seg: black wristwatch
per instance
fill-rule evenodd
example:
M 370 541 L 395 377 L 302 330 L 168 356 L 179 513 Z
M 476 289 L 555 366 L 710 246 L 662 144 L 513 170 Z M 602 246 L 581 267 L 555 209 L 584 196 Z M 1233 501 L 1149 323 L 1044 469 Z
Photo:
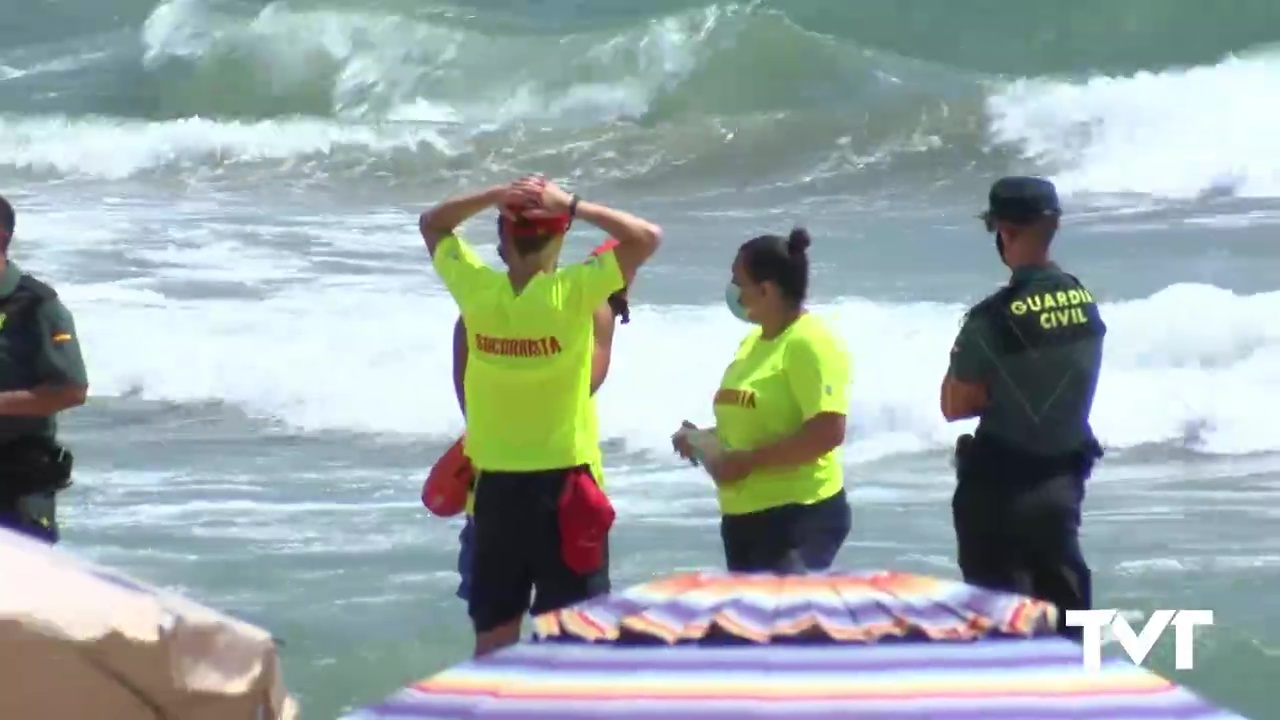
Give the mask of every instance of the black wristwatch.
M 570 219 L 575 217 L 580 199 L 577 194 L 573 194 L 568 205 L 568 212 Z

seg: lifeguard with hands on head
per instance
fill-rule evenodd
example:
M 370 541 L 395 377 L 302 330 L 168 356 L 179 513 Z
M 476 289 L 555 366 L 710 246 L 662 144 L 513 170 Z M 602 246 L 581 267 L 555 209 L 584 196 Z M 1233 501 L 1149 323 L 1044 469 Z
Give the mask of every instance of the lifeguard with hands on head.
M 609 591 L 608 536 L 615 513 L 596 480 L 600 456 L 598 422 L 592 391 L 596 351 L 596 316 L 609 297 L 631 285 L 637 271 L 658 247 L 662 233 L 656 225 L 630 214 L 584 200 L 539 177 L 525 177 L 513 183 L 451 198 L 422 213 L 419 227 L 436 269 L 459 307 L 467 350 L 461 385 L 466 420 L 465 453 L 475 471 L 474 542 L 468 608 L 476 634 L 477 657 L 518 642 L 523 614 L 559 609 Z M 490 207 L 499 208 L 498 237 L 505 270 L 490 268 L 455 231 L 464 220 Z M 583 263 L 558 267 L 565 233 L 577 218 L 592 224 L 618 242 Z

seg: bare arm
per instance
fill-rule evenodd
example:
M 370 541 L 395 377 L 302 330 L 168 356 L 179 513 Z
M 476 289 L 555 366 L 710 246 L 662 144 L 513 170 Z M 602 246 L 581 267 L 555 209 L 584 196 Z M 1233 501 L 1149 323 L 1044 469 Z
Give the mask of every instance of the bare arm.
M 484 190 L 452 197 L 423 212 L 419 219 L 419 229 L 429 252 L 434 258 L 436 247 L 442 239 L 454 233 L 458 226 L 474 215 L 500 202 L 507 189 L 503 186 L 495 186 Z
M 846 435 L 846 414 L 832 412 L 826 412 L 816 415 L 803 424 L 797 432 L 772 443 L 750 451 L 750 464 L 753 468 L 776 467 L 792 467 L 813 462 L 842 445 Z
M 87 397 L 87 386 L 78 384 L 56 385 L 45 384 L 31 389 L 0 392 L 0 416 L 29 416 L 46 417 L 71 408 L 83 405 Z
M 615 318 L 610 306 L 607 304 L 596 310 L 593 319 L 594 324 L 595 346 L 593 350 L 590 391 L 593 396 L 602 385 L 607 377 L 611 361 L 611 350 L 615 327 Z
M 461 315 L 454 325 L 453 340 L 453 383 L 459 408 L 464 418 L 466 417 L 465 389 L 465 377 L 469 353 L 466 335 L 466 328 Z
M 661 243 L 662 229 L 657 225 L 628 213 L 580 199 L 576 211 L 576 216 L 597 227 L 618 241 L 618 245 L 614 250 L 626 285 L 630 286 L 633 282 L 637 271 L 653 254 Z
M 979 416 L 987 405 L 986 388 L 979 384 L 961 382 L 949 373 L 943 379 L 940 391 L 940 405 L 941 413 L 948 422 L 952 422 Z

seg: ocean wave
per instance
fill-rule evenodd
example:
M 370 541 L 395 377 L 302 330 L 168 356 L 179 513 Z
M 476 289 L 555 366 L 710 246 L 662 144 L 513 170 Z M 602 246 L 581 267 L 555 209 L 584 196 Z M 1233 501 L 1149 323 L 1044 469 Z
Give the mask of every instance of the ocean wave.
M 377 285 L 293 286 L 264 299 L 185 301 L 160 295 L 137 283 L 65 287 L 62 292 L 78 309 L 87 347 L 96 348 L 93 358 L 94 395 L 182 403 L 219 402 L 308 431 L 336 430 L 450 437 L 463 429 L 450 386 L 447 347 L 456 311 L 440 288 L 423 293 L 421 277 L 380 278 Z M 1240 295 L 1208 285 L 1180 283 L 1146 298 L 1106 304 L 1103 310 L 1111 330 L 1093 421 L 1102 442 L 1115 449 L 1164 442 L 1207 453 L 1230 454 L 1280 450 L 1280 440 L 1270 430 L 1270 390 L 1280 391 L 1280 329 L 1269 321 L 1280 307 L 1280 292 Z M 937 415 L 937 389 L 963 306 L 917 302 L 892 303 L 849 297 L 813 308 L 845 338 L 857 363 L 850 408 L 852 430 L 849 449 L 855 461 L 948 448 L 957 430 Z M 742 326 L 718 307 L 641 307 L 633 308 L 634 322 L 616 336 L 612 380 L 600 394 L 603 434 L 623 441 L 628 449 L 662 454 L 669 450 L 669 434 L 680 421 L 708 422 L 709 399 L 724 366 L 713 359 L 730 358 L 742 335 Z M 1213 324 L 1184 322 L 1187 312 L 1214 316 Z M 184 263 L 184 278 L 200 272 L 200 264 Z M 238 253 L 240 275 L 249 259 Z M 697 347 L 697 359 L 683 350 Z
M 1280 145 L 1269 121 L 1280 109 L 1280 51 L 1268 50 L 1241 56 L 1232 55 L 1215 64 L 1119 77 L 1097 76 L 1077 81 L 1047 78 L 1022 80 L 1008 85 L 988 100 L 991 139 L 1050 169 L 1064 190 L 1087 193 L 1136 193 L 1176 199 L 1192 199 L 1204 196 L 1280 197 Z
M 897 36 L 870 11 L 803 2 L 780 11 L 762 3 L 681 7 L 667 2 L 656 17 L 610 3 L 555 32 L 553 22 L 520 24 L 512 9 L 492 1 L 488 14 L 404 3 L 275 2 L 265 6 L 209 0 L 164 0 L 133 30 L 112 29 L 88 42 L 44 44 L 0 52 L 0 165 L 36 177 L 106 179 L 182 175 L 202 179 L 289 178 L 299 182 L 377 177 L 389 183 L 482 182 L 533 169 L 580 182 L 624 182 L 683 191 L 728 183 L 800 183 L 826 178 L 874 177 L 931 183 L 955 173 L 1033 171 L 1054 175 L 1070 194 L 1135 193 L 1178 199 L 1215 195 L 1280 196 L 1280 151 L 1265 124 L 1280 76 L 1280 54 L 1262 52 L 1185 67 L 1106 75 L 1004 77 L 925 60 L 927 45 L 910 48 L 911 13 Z M 1152 23 L 1184 22 L 1166 12 Z M 1093 22 L 1076 39 L 1104 30 Z M 915 58 L 876 45 L 915 52 Z

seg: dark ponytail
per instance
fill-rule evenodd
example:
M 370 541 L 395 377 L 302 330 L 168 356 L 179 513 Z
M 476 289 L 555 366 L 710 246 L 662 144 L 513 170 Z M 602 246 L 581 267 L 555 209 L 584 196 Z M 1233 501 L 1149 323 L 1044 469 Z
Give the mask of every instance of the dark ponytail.
M 761 235 L 745 242 L 740 248 L 739 253 L 748 276 L 754 283 L 774 282 L 785 298 L 797 306 L 802 305 L 807 297 L 809 277 L 809 265 L 807 251 L 811 243 L 810 235 L 806 229 L 797 226 L 786 238 L 776 235 Z
M 792 230 L 789 235 L 786 244 L 788 255 L 794 258 L 804 259 L 806 256 L 806 252 L 811 243 L 811 239 L 806 229 L 798 227 Z

